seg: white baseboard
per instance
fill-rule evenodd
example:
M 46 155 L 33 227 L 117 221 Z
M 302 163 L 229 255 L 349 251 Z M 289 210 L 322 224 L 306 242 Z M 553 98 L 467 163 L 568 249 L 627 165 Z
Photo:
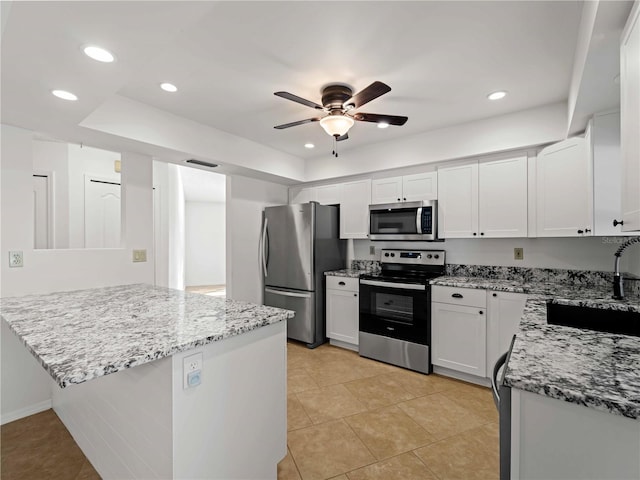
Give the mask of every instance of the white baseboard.
M 2 415 L 0 420 L 0 424 L 3 425 L 28 416 L 47 410 L 52 408 L 52 401 L 53 400 L 49 399 L 11 412 L 6 413 Z
M 480 377 L 466 373 L 457 371 L 445 367 L 435 366 L 433 368 L 433 373 L 434 373 L 464 381 L 482 386 L 489 387 L 491 386 L 491 380 L 487 378 Z
M 358 345 L 356 345 L 342 341 L 334 339 L 330 339 L 330 344 L 338 347 L 348 349 L 353 351 L 358 352 Z

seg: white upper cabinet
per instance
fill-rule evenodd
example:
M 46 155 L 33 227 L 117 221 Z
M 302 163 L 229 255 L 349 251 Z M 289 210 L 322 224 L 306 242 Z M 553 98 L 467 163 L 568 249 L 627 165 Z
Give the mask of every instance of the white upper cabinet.
M 343 183 L 341 186 L 340 219 L 340 238 L 344 239 L 348 238 L 363 239 L 368 238 L 369 228 L 369 218 L 368 209 L 371 197 L 371 179 Z
M 372 180 L 372 204 L 394 203 L 437 199 L 437 171 L 409 175 Z
M 616 110 L 597 114 L 593 117 L 591 130 L 593 159 L 594 193 L 594 236 L 607 236 L 624 235 L 621 225 L 613 226 L 614 219 L 621 220 L 621 185 L 622 173 L 620 143 L 620 112 Z
M 438 173 L 438 199 L 441 238 L 508 237 L 527 237 L 527 156 L 520 156 L 506 159 L 476 162 L 451 167 L 439 168 Z
M 320 186 L 315 188 L 316 192 L 316 201 L 323 205 L 335 205 L 340 204 L 341 196 L 341 185 L 337 184 L 335 185 L 328 185 Z
M 590 129 L 587 129 L 585 137 L 575 137 L 549 146 L 540 151 L 536 160 L 536 179 L 537 193 L 536 197 L 537 237 L 569 237 L 593 235 L 593 181 L 590 145 Z
M 622 219 L 624 223 L 621 230 L 628 232 L 640 230 L 640 2 L 636 1 L 621 37 L 620 77 L 621 123 L 622 179 Z
M 479 200 L 478 204 L 479 214 L 479 236 L 494 238 L 517 237 L 527 237 L 527 156 L 521 156 L 502 160 L 479 162 Z
M 477 236 L 478 228 L 478 165 L 476 161 L 472 163 L 453 167 L 439 168 L 438 173 L 438 198 L 439 238 L 467 238 Z

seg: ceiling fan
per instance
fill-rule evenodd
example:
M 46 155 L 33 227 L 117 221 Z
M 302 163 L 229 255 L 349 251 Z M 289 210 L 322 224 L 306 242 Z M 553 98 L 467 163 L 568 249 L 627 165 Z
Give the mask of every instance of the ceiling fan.
M 392 125 L 402 126 L 406 123 L 409 117 L 401 116 L 352 112 L 369 102 L 391 91 L 389 86 L 379 81 L 375 81 L 363 90 L 354 95 L 351 88 L 343 84 L 331 84 L 322 89 L 322 105 L 316 103 L 287 92 L 282 91 L 273 93 L 275 95 L 327 113 L 327 115 L 275 126 L 276 129 L 282 129 L 313 122 L 319 122 L 323 129 L 337 141 L 346 140 L 348 136 L 348 131 L 356 121 L 370 122 L 385 126 Z

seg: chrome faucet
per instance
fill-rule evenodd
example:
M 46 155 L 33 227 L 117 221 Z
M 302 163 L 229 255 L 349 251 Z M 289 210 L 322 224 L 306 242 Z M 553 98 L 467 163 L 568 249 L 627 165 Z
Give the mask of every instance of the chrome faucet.
M 614 291 L 613 298 L 620 300 L 624 298 L 623 280 L 620 274 L 619 265 L 621 256 L 624 250 L 629 246 L 635 243 L 640 243 L 640 236 L 634 237 L 624 242 L 618 249 L 615 253 L 615 261 L 614 276 L 613 287 Z

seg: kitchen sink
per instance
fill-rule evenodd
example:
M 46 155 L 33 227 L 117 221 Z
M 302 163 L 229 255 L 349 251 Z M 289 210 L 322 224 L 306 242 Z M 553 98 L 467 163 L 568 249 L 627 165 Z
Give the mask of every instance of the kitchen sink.
M 604 332 L 622 334 L 636 336 L 640 336 L 640 312 L 623 311 L 583 306 L 556 304 L 549 301 L 547 303 L 547 323 L 552 324 L 594 330 Z

